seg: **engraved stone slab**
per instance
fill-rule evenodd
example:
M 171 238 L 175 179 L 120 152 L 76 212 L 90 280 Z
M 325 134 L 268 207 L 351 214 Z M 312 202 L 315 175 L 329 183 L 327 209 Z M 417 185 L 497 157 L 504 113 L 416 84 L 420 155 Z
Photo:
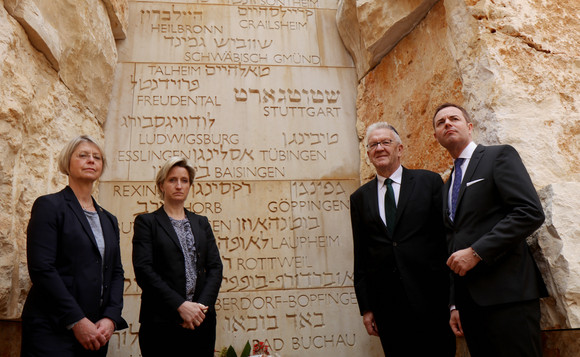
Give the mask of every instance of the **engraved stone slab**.
M 355 121 L 356 76 L 353 65 L 340 40 L 335 22 L 337 2 L 309 0 L 208 0 L 185 4 L 166 1 L 129 3 L 127 40 L 119 42 L 119 58 L 111 107 L 105 128 L 106 148 L 110 165 L 100 185 L 100 202 L 118 216 L 121 230 L 122 255 L 126 274 L 126 317 L 132 327 L 113 336 L 110 356 L 139 356 L 137 337 L 139 294 L 131 264 L 131 242 L 134 218 L 138 213 L 151 212 L 161 206 L 153 180 L 162 162 L 177 154 L 189 158 L 198 172 L 185 208 L 209 217 L 224 264 L 224 275 L 217 303 L 218 322 L 216 350 L 231 345 L 239 352 L 247 341 L 264 341 L 280 356 L 325 356 L 380 355 L 379 339 L 371 339 L 364 330 L 353 288 L 352 245 L 348 197 L 359 185 L 359 157 Z

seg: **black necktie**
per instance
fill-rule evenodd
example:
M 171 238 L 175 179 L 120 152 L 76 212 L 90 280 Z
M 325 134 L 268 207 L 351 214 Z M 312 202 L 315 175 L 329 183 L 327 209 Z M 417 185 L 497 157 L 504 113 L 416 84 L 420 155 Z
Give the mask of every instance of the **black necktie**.
M 387 189 L 385 195 L 384 203 L 385 207 L 385 219 L 388 231 L 391 237 L 393 235 L 395 222 L 396 208 L 394 193 L 392 185 L 393 179 L 392 181 L 389 177 L 385 182 L 385 184 Z
M 454 170 L 454 178 L 452 190 L 451 209 L 451 220 L 454 220 L 455 213 L 457 206 L 457 202 L 459 194 L 462 178 L 462 171 L 461 166 L 465 159 L 463 158 L 456 158 L 454 165 L 455 165 Z

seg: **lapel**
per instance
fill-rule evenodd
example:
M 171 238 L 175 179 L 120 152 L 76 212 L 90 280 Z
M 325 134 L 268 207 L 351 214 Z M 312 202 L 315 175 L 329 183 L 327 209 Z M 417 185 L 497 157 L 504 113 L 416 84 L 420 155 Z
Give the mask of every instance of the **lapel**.
M 461 183 L 459 194 L 457 202 L 457 207 L 455 215 L 457 219 L 457 217 L 459 210 L 460 205 L 463 195 L 465 191 L 467 182 L 470 182 L 472 178 L 477 167 L 481 161 L 485 150 L 485 147 L 479 144 L 474 151 L 470 160 L 464 176 Z
M 153 213 L 158 223 L 162 228 L 170 239 L 177 247 L 182 252 L 182 248 L 174 228 L 166 212 L 164 210 L 162 206 Z
M 115 230 L 113 226 L 113 221 L 108 217 L 103 208 L 98 205 L 93 198 L 93 203 L 95 207 L 98 214 L 101 225 L 102 232 L 105 243 L 105 252 L 103 258 L 105 260 L 111 250 L 114 246 L 116 237 Z
M 415 181 L 409 170 L 403 167 L 402 177 L 401 182 L 399 194 L 399 198 L 397 204 L 395 223 L 395 230 L 401 217 L 412 195 L 415 185 Z
M 384 206 L 384 198 L 379 203 L 378 188 L 378 180 L 376 175 L 374 179 L 368 183 L 367 198 L 365 201 L 367 205 L 366 207 L 366 211 L 373 215 L 372 216 L 373 221 L 375 221 L 378 226 L 382 227 L 384 233 L 384 237 L 391 242 L 394 238 L 389 235 L 385 222 L 381 218 L 379 208 L 379 204 Z M 399 209 L 397 206 L 397 215 L 395 221 L 399 215 Z M 395 225 L 396 228 L 396 222 Z
M 451 167 L 451 173 L 449 177 L 443 186 L 443 212 L 445 216 L 449 216 L 449 191 L 451 188 L 451 179 L 453 176 L 453 172 L 455 169 L 452 164 Z
M 456 214 L 455 215 L 456 221 L 460 211 L 460 204 L 461 200 L 466 188 L 466 183 L 470 181 L 473 176 L 475 171 L 481 160 L 485 151 L 485 146 L 478 144 L 471 157 L 460 187 L 459 197 L 458 197 Z M 454 173 L 454 168 L 452 165 L 452 170 L 450 175 L 447 181 L 445 182 L 443 190 L 443 211 L 445 224 L 449 227 L 453 227 L 454 223 L 449 216 L 450 212 L 449 201 L 449 193 L 453 175 Z
M 88 237 L 92 243 L 93 247 L 98 251 L 98 247 L 93 233 L 87 218 L 78 200 L 74 194 L 70 186 L 66 186 L 63 191 L 64 198 L 67 204 L 79 221 L 85 232 Z M 97 206 L 93 199 L 94 206 L 97 207 Z
M 449 177 L 445 183 L 443 189 L 443 211 L 445 222 L 449 224 L 453 224 L 449 217 L 450 212 L 450 208 L 448 204 L 449 198 L 449 194 L 454 168 L 452 165 L 451 173 Z
M 197 259 L 196 260 L 197 265 L 201 264 L 199 257 L 201 252 L 205 251 L 205 234 L 200 225 L 200 219 L 195 213 L 191 212 L 186 209 L 185 211 L 191 227 L 194 239 L 196 250 Z
M 365 200 L 366 204 L 367 204 L 366 211 L 371 213 L 373 217 L 373 220 L 377 222 L 384 227 L 386 233 L 386 226 L 380 216 L 379 204 L 384 204 L 384 202 L 379 203 L 378 194 L 378 180 L 376 176 L 371 182 L 370 180 L 369 184 L 367 194 L 368 199 Z

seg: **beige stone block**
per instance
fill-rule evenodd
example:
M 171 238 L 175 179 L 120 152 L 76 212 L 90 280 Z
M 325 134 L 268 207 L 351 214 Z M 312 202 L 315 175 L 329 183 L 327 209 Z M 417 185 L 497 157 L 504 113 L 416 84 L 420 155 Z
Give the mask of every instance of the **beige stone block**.
M 30 41 L 34 47 L 44 54 L 56 71 L 60 70 L 59 59 L 62 55 L 63 50 L 57 30 L 48 22 L 44 18 L 42 13 L 36 4 L 32 1 L 6 0 L 4 3 L 6 9 L 22 26 L 28 35 Z
M 359 80 L 370 70 L 374 68 L 391 49 L 417 26 L 437 1 L 433 0 L 391 1 L 347 0 L 341 0 L 339 4 L 339 8 L 337 12 L 337 21 L 340 33 L 344 43 L 354 60 Z
M 120 40 L 125 39 L 126 37 L 128 26 L 128 0 L 103 0 L 106 9 L 110 20 L 111 26 L 112 31 L 115 39 Z
M 580 142 L 578 134 L 580 90 L 580 68 L 578 62 L 580 51 L 577 38 L 580 21 L 577 16 L 573 16 L 578 5 L 575 0 L 546 4 L 528 1 L 500 2 L 471 2 L 460 0 L 447 0 L 445 4 L 448 33 L 446 47 L 452 52 L 458 71 L 461 75 L 463 96 L 468 99 L 464 105 L 473 116 L 476 142 L 489 144 L 509 143 L 518 149 L 535 185 L 540 188 L 554 182 L 580 181 Z M 563 24 L 563 29 L 555 29 L 556 24 Z
M 105 180 L 137 180 L 147 177 L 153 178 L 156 169 L 170 156 L 182 155 L 191 159 L 197 167 L 199 180 L 230 179 L 294 179 L 307 178 L 314 174 L 319 178 L 357 177 L 356 167 L 348 164 L 357 161 L 357 142 L 352 133 L 352 123 L 349 118 L 354 118 L 354 77 L 351 69 L 331 68 L 299 68 L 293 67 L 232 65 L 132 64 L 120 64 L 117 73 L 120 88 L 131 89 L 116 92 L 110 113 L 117 119 L 106 124 L 107 154 L 111 159 L 110 170 L 103 175 Z
M 76 97 L 59 79 L 46 57 L 33 48 L 25 31 L 7 12 L 4 7 L 0 7 L 0 32 L 2 36 L 0 43 L 0 80 L 4 85 L 0 86 L 0 149 L 2 153 L 0 164 L 0 244 L 3 248 L 0 260 L 0 319 L 15 319 L 19 317 L 30 284 L 26 267 L 25 234 L 32 203 L 38 196 L 62 189 L 66 183 L 66 177 L 57 171 L 56 158 L 66 141 L 82 133 L 90 134 L 97 139 L 102 139 L 102 131 L 94 115 L 88 111 L 82 100 Z
M 131 293 L 129 289 L 132 289 L 131 282 L 126 279 L 126 291 L 124 295 L 124 305 L 122 315 L 128 324 L 128 328 L 120 331 L 116 331 L 112 336 L 109 342 L 109 346 L 107 356 L 112 357 L 123 357 L 140 356 L 140 352 L 138 336 L 140 325 L 138 321 L 140 304 L 141 302 L 140 295 Z M 124 266 L 125 271 L 130 267 Z
M 368 125 L 380 121 L 390 122 L 398 131 L 404 144 L 402 162 L 405 167 L 426 169 L 442 173 L 444 177 L 449 174 L 451 163 L 450 156 L 437 142 L 433 136 L 432 118 L 434 109 L 440 104 L 446 102 L 463 102 L 462 89 L 462 79 L 456 68 L 452 53 L 446 49 L 446 39 L 447 25 L 445 21 L 445 8 L 442 3 L 437 3 L 432 9 L 421 24 L 384 57 L 380 63 L 359 82 L 357 97 L 357 132 L 360 140 L 361 166 L 361 181 L 367 181 L 375 175 L 374 169 L 367 158 L 364 139 Z
M 117 58 L 116 45 L 114 39 L 108 14 L 103 1 L 89 0 L 78 1 L 64 0 L 47 2 L 36 0 L 5 0 L 4 4 L 9 13 L 21 24 L 35 48 L 45 55 L 50 62 L 62 81 L 85 105 L 98 119 L 101 123 L 105 122 L 112 86 L 112 78 Z
M 542 188 L 539 192 L 546 216 L 546 220 L 543 226 L 533 236 L 533 244 L 535 248 L 535 255 L 550 293 L 550 298 L 542 299 L 542 329 L 565 329 L 578 328 L 580 324 L 580 265 L 580 244 L 577 239 L 580 235 L 580 228 L 578 224 L 578 212 L 580 212 L 580 183 L 575 182 L 557 183 Z
M 164 2 L 130 2 L 128 40 L 119 42 L 119 64 L 116 71 L 115 87 L 105 131 L 111 167 L 100 186 L 100 202 L 118 216 L 121 229 L 121 246 L 127 281 L 125 294 L 128 304 L 134 304 L 139 292 L 130 263 L 132 226 L 136 214 L 156 210 L 161 204 L 152 181 L 159 167 L 171 155 L 187 156 L 197 169 L 192 198 L 186 202 L 186 207 L 209 218 L 224 262 L 224 276 L 218 302 L 218 348 L 233 345 L 239 352 L 247 340 L 261 339 L 282 355 L 326 356 L 331 351 L 338 356 L 352 355 L 353 351 L 371 355 L 380 355 L 379 340 L 368 336 L 364 330 L 352 284 L 352 240 L 348 208 L 350 195 L 358 186 L 358 144 L 354 131 L 356 78 L 351 58 L 341 45 L 335 21 L 336 1 L 306 1 L 292 2 L 297 6 L 263 6 L 242 2 L 225 6 L 218 1 L 191 4 Z M 126 344 L 116 352 L 120 356 L 135 349 Z
M 233 6 L 202 4 L 175 4 L 132 2 L 129 5 L 129 23 L 140 25 L 129 27 L 128 36 L 134 40 L 119 43 L 119 61 L 123 62 L 139 60 L 139 62 L 173 62 L 177 61 L 185 63 L 218 63 L 226 65 L 263 65 L 267 64 L 282 66 L 352 66 L 352 61 L 341 47 L 332 45 L 339 43 L 340 39 L 335 22 L 334 9 L 316 9 L 304 7 L 290 8 L 275 6 Z M 145 41 L 148 45 L 142 46 Z
M 378 355 L 380 350 L 378 339 L 371 339 L 364 330 L 352 284 L 352 241 L 348 207 L 350 194 L 358 187 L 358 180 L 351 180 L 235 182 L 211 181 L 195 181 L 185 207 L 209 218 L 224 265 L 224 276 L 216 307 L 218 315 L 217 348 L 232 345 L 240 350 L 248 339 L 266 340 L 274 350 L 284 355 L 304 353 L 314 356 L 326 356 L 329 349 L 344 357 L 353 351 L 364 351 L 368 355 Z M 116 335 L 113 344 L 112 356 L 124 356 L 130 351 L 135 352 L 134 340 L 138 325 L 138 298 L 141 291 L 136 284 L 131 262 L 131 245 L 133 222 L 136 214 L 155 211 L 162 203 L 156 195 L 156 188 L 152 182 L 111 182 L 100 184 L 100 203 L 116 215 L 120 224 L 122 256 L 126 276 L 124 317 L 128 319 L 131 328 Z

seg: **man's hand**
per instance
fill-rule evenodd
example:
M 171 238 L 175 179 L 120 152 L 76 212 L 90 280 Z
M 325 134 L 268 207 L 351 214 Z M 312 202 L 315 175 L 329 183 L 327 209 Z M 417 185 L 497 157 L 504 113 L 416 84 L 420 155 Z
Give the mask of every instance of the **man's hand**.
M 369 311 L 368 311 L 363 314 L 363 322 L 366 329 L 369 335 L 374 336 L 379 336 L 379 333 L 377 327 L 375 323 L 374 316 L 373 312 Z
M 193 302 L 185 301 L 178 309 L 179 314 L 184 321 L 181 326 L 187 329 L 194 329 L 202 323 L 205 318 L 205 312 L 207 312 L 208 307 L 202 304 L 197 303 Z
M 463 332 L 459 314 L 459 310 L 455 309 L 451 311 L 451 314 L 449 323 L 453 332 L 457 337 L 461 337 L 463 336 Z
M 100 320 L 95 324 L 98 331 L 104 336 L 105 336 L 106 340 L 109 341 L 113 334 L 115 329 L 115 325 L 113 321 L 108 318 L 104 318 Z
M 75 324 L 72 329 L 75 337 L 79 342 L 85 349 L 94 351 L 98 350 L 107 343 L 107 339 L 98 329 L 96 325 L 92 323 L 89 319 L 85 317 Z
M 447 261 L 447 265 L 451 268 L 451 270 L 460 276 L 465 276 L 466 273 L 473 268 L 480 262 L 480 258 L 474 255 L 474 250 L 470 247 L 465 249 L 459 250 L 455 252 L 451 255 Z

